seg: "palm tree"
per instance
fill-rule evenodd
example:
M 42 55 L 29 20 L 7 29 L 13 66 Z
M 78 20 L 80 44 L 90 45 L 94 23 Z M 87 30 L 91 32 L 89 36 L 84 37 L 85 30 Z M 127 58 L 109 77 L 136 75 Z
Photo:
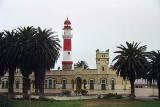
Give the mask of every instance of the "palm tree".
M 33 71 L 32 68 L 32 63 L 31 54 L 32 52 L 30 51 L 32 47 L 33 41 L 33 39 L 36 33 L 36 29 L 32 26 L 27 26 L 29 27 L 21 27 L 17 28 L 18 35 L 20 42 L 20 53 L 19 57 L 20 55 L 19 62 L 19 67 L 21 71 L 23 78 L 23 97 L 26 98 L 28 97 L 28 92 L 30 85 L 30 81 L 29 76 L 32 72 Z
M 13 96 L 13 92 L 14 78 L 14 74 L 16 69 L 18 65 L 18 63 L 19 59 L 18 61 L 19 53 L 20 52 L 19 49 L 20 49 L 19 46 L 19 40 L 17 36 L 17 34 L 15 30 L 11 30 L 13 31 L 4 31 L 4 40 L 5 48 L 2 50 L 3 56 L 2 55 L 3 59 L 2 58 L 5 67 L 7 70 L 9 74 L 9 83 L 8 94 L 11 99 Z
M 88 69 L 89 67 L 86 61 L 78 61 L 75 65 L 75 67 L 80 68 Z
M 5 71 L 5 65 L 3 56 L 4 54 L 3 55 L 3 51 L 5 48 L 4 35 L 4 33 L 2 32 L 0 32 L 0 76 L 4 75 Z
M 148 78 L 150 81 L 155 80 L 157 81 L 158 89 L 158 97 L 160 100 L 160 51 L 151 51 L 150 59 L 151 61 L 151 69 L 149 73 L 148 71 L 149 75 L 150 78 Z
M 35 76 L 35 88 L 37 88 L 40 95 L 41 96 L 43 96 L 44 92 L 44 84 L 45 72 L 50 70 L 50 68 L 54 68 L 54 66 L 60 54 L 59 52 L 61 47 L 59 43 L 60 42 L 56 35 L 52 35 L 55 33 L 50 30 L 52 29 L 45 29 L 43 30 L 39 27 L 38 26 L 37 32 L 33 39 L 33 43 L 30 52 L 31 50 L 32 65 Z
M 146 52 L 145 54 L 146 49 L 146 45 L 144 46 L 140 46 L 139 47 L 140 43 L 131 42 L 133 43 L 126 42 L 126 47 L 123 45 L 118 46 L 117 48 L 120 49 L 120 50 L 113 52 L 119 54 L 112 60 L 116 62 L 115 63 L 113 66 L 113 69 L 116 70 L 118 76 L 119 74 L 124 79 L 128 79 L 130 81 L 131 87 L 131 94 L 130 98 L 133 99 L 134 99 L 135 95 L 134 87 L 134 83 L 136 79 L 141 78 L 144 73 L 143 70 L 144 72 L 144 67 L 147 61 L 146 56 L 145 58 Z
M 42 30 L 39 26 L 36 30 L 35 28 L 31 26 L 32 27 L 21 27 L 11 31 L 4 31 L 4 33 L 0 33 L 0 52 L 1 50 L 0 57 L 0 74 L 4 74 L 4 71 L 8 71 L 9 75 L 9 87 L 8 91 L 10 97 L 13 97 L 13 93 L 14 75 L 15 70 L 19 68 L 20 69 L 23 76 L 23 96 L 26 97 L 28 96 L 29 84 L 30 86 L 29 78 L 29 76 L 33 71 L 35 75 L 35 91 L 39 93 L 42 97 L 44 93 L 44 82 L 45 72 L 49 70 L 51 69 L 49 68 L 54 68 L 54 66 L 60 54 L 59 52 L 61 47 L 59 43 L 60 42 L 56 35 L 52 35 L 55 33 L 50 30 L 52 29 L 46 29 Z

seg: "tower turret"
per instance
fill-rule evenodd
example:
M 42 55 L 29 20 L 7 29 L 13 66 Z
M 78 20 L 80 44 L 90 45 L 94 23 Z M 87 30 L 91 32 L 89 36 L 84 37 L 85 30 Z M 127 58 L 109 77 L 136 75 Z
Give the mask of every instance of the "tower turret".
M 105 51 L 99 51 L 99 49 L 97 49 L 96 52 L 96 62 L 98 73 L 102 73 L 108 71 L 109 57 L 109 49 Z
M 72 30 L 71 25 L 71 23 L 69 19 L 67 18 L 64 23 L 64 27 L 63 28 L 64 32 L 63 37 L 63 55 L 62 68 L 63 70 L 67 70 L 72 69 L 72 63 L 73 65 L 72 56 L 72 39 L 71 41 L 72 37 L 71 30 Z

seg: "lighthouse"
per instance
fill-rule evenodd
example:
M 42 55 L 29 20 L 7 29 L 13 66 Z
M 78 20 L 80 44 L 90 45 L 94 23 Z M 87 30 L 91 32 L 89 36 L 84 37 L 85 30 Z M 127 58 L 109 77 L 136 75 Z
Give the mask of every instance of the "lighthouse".
M 67 18 L 64 22 L 64 27 L 63 28 L 64 32 L 62 36 L 63 36 L 63 54 L 62 69 L 64 70 L 68 70 L 72 69 L 72 63 L 73 65 L 72 56 L 72 36 L 71 32 L 72 28 L 71 27 L 71 23 L 69 19 Z

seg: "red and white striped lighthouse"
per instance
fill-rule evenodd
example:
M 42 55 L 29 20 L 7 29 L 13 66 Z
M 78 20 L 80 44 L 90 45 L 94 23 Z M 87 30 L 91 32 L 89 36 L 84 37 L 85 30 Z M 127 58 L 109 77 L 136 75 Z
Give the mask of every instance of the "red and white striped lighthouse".
M 71 32 L 72 28 L 71 29 L 71 24 L 70 20 L 67 19 L 69 18 L 67 18 L 64 23 L 64 29 L 63 27 L 64 32 L 63 37 L 63 55 L 62 68 L 63 70 L 67 70 L 72 69 L 72 63 L 73 65 L 72 56 L 72 41 L 71 43 L 72 36 Z

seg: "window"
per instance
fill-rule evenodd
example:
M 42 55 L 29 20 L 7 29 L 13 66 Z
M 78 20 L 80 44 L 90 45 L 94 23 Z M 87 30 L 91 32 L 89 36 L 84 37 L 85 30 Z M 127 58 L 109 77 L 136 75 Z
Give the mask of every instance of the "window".
M 94 88 L 94 80 L 92 79 L 90 79 L 90 90 L 93 90 Z
M 84 80 L 83 79 L 84 89 L 86 89 L 86 86 L 87 82 L 88 81 Z
M 19 89 L 19 83 L 20 83 L 17 79 L 15 88 L 18 89 Z
M 32 80 L 32 87 L 35 88 L 35 80 Z
M 47 87 L 48 89 L 47 85 L 47 80 L 45 80 L 45 85 L 44 83 L 46 89 Z
M 102 54 L 102 57 L 105 57 L 105 54 Z
M 2 88 L 5 88 L 5 81 L 2 81 Z
M 56 86 L 56 80 L 54 78 L 53 83 L 53 87 L 55 90 Z
M 102 71 L 104 71 L 104 67 L 102 67 Z
M 28 84 L 28 90 L 32 89 L 31 88 L 31 79 L 29 79 L 27 80 Z
M 62 89 L 66 89 L 66 80 L 64 78 L 62 81 Z
M 71 82 L 72 86 L 72 89 L 74 89 L 74 80 L 72 78 Z
M 106 80 L 104 79 L 102 80 L 101 81 L 101 90 L 106 90 Z
M 115 88 L 115 79 L 112 79 L 111 82 L 111 89 L 114 90 Z
M 8 88 L 8 81 L 6 81 L 5 88 Z
M 52 88 L 52 79 L 49 79 L 48 88 Z

